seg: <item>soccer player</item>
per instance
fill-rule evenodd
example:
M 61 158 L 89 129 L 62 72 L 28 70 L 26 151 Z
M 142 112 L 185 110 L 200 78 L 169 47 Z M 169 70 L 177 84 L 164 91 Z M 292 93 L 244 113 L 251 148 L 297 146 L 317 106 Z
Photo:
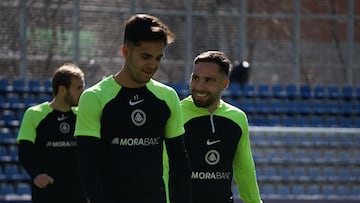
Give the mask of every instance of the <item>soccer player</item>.
M 77 153 L 76 149 L 77 145 L 76 141 L 73 136 L 75 126 L 77 106 L 79 98 L 84 88 L 84 72 L 74 64 L 66 63 L 56 70 L 52 78 L 52 85 L 54 98 L 49 102 L 44 102 L 35 106 L 28 108 L 25 112 L 19 131 L 17 139 L 19 152 L 18 154 L 20 163 L 31 177 L 31 181 L 32 203 L 85 203 L 86 199 L 80 183 L 80 177 L 78 171 Z
M 247 115 L 242 110 L 227 103 L 221 99 L 222 93 L 229 85 L 228 75 L 231 68 L 231 64 L 228 58 L 223 52 L 217 51 L 207 51 L 196 56 L 193 62 L 193 70 L 190 81 L 190 95 L 181 101 L 181 105 L 184 115 L 185 139 L 185 143 L 189 158 L 192 172 L 192 194 L 193 203 L 226 203 L 233 202 L 232 185 L 233 177 L 236 181 L 240 196 L 244 203 L 258 203 L 262 202 L 259 192 L 249 138 Z
M 121 47 L 121 52 L 125 60 L 123 65 L 117 73 L 107 77 L 98 83 L 84 91 L 80 99 L 75 134 L 79 146 L 80 166 L 86 191 L 91 203 L 166 203 L 167 184 L 163 168 L 164 141 L 170 162 L 170 174 L 173 178 L 174 190 L 178 192 L 178 202 L 187 203 L 191 201 L 190 172 L 188 159 L 183 140 L 184 128 L 180 121 L 182 117 L 182 112 L 180 108 L 180 102 L 175 90 L 151 78 L 159 67 L 164 55 L 164 48 L 174 40 L 174 36 L 166 25 L 161 22 L 157 17 L 145 14 L 135 14 L 126 23 L 124 37 L 124 43 Z

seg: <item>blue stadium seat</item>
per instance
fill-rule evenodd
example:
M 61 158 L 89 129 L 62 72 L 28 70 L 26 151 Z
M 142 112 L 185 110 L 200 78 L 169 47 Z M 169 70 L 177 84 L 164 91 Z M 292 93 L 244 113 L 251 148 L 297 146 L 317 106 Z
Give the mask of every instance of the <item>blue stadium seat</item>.
M 346 197 L 351 195 L 351 191 L 350 186 L 346 185 L 338 185 L 337 187 L 336 194 L 340 196 Z M 360 194 L 359 192 L 358 194 Z
M 9 95 L 7 99 L 7 101 L 10 105 L 10 108 L 15 109 L 22 109 L 24 108 L 24 104 L 22 100 L 19 96 L 20 95 L 15 94 L 13 95 Z
M 310 120 L 311 119 L 307 116 L 302 115 L 298 115 L 296 118 L 296 123 L 298 127 L 307 127 L 311 125 Z
M 339 118 L 339 126 L 342 127 L 348 128 L 352 127 L 356 127 L 355 126 L 351 117 L 345 117 L 343 116 Z
M 249 116 L 249 120 L 252 125 L 259 126 L 264 126 L 268 125 L 268 123 L 266 117 L 263 115 L 257 115 L 253 116 Z
M 330 196 L 334 196 L 336 193 L 335 186 L 332 184 L 326 184 L 328 185 L 324 185 L 323 184 L 322 189 L 321 191 L 323 195 L 329 198 Z
M 305 186 L 302 184 L 296 184 L 292 186 L 292 194 L 293 194 L 297 196 L 305 195 L 306 194 L 305 190 Z
M 178 94 L 180 98 L 184 98 L 185 97 L 189 94 L 189 90 L 185 83 L 181 82 L 176 82 L 169 85 L 174 88 L 174 89 Z M 49 84 L 50 86 L 51 88 L 51 84 Z
M 338 86 L 334 84 L 330 84 L 327 86 L 327 90 L 328 96 L 330 99 L 336 99 L 341 98 L 341 94 Z
M 330 127 L 339 127 L 339 122 L 337 116 L 333 115 L 335 116 L 329 116 L 325 117 L 325 126 Z
M 5 97 L 2 95 L 0 95 L 0 109 L 8 109 L 10 105 L 11 104 L 7 103 Z
M 286 93 L 282 85 L 280 84 L 275 84 L 273 85 L 272 85 L 271 89 L 273 96 L 273 97 L 278 98 L 284 98 L 286 97 Z
M 352 86 L 350 85 L 345 85 L 341 87 L 341 95 L 343 99 L 349 100 L 355 98 L 355 93 Z
M 357 179 L 356 181 L 360 181 L 360 168 L 358 167 L 352 167 L 350 170 L 350 174 L 349 175 Z
M 12 133 L 9 128 L 5 127 L 1 127 L 3 128 L 0 128 L 0 145 L 1 143 L 8 144 L 15 144 L 16 142 L 15 137 L 13 137 Z
M 21 174 L 19 169 L 17 165 L 15 164 L 6 164 L 4 168 L 4 172 L 8 180 L 16 181 L 21 180 L 22 180 L 22 174 Z
M 344 116 L 349 116 L 353 114 L 354 113 L 353 109 L 353 105 L 351 101 L 346 100 L 342 100 L 340 104 L 339 103 L 340 107 L 340 110 L 341 114 L 346 115 Z
M 313 110 L 311 101 L 309 100 L 301 99 L 303 100 L 298 101 L 297 105 L 298 111 L 301 114 L 303 114 L 307 115 L 313 113 Z
M 263 169 L 264 173 L 263 171 L 264 179 L 266 181 L 272 181 L 276 182 L 281 180 L 281 177 L 277 174 L 277 170 L 276 166 L 273 167 L 269 166 Z
M 300 166 L 296 166 L 293 170 L 293 175 L 294 175 L 296 180 L 301 181 L 309 181 L 310 179 L 310 178 L 306 171 L 305 167 Z
M 281 197 L 286 198 L 290 198 L 291 192 L 288 184 L 280 184 L 279 186 L 278 184 L 277 191 L 280 196 L 281 194 Z
M 225 97 L 227 98 L 223 98 L 224 101 L 236 107 L 240 108 L 240 104 L 238 100 L 237 99 L 233 99 L 229 97 Z
M 5 92 L 9 91 L 9 85 L 10 87 L 9 82 L 9 80 L 4 78 L 3 78 L 1 79 L 0 80 L 0 93 L 7 93 Z
M 30 79 L 27 83 L 28 91 L 32 93 L 40 93 L 45 91 L 45 87 L 41 84 L 41 81 L 37 79 Z
M 46 101 L 51 101 L 52 99 L 52 97 L 48 94 L 43 94 L 39 95 L 39 96 L 37 100 L 37 103 L 42 103 Z
M 2 120 L 4 121 L 4 127 L 18 127 L 20 122 L 17 118 L 16 114 L 14 113 L 16 112 L 10 111 L 7 111 L 3 112 Z
M 320 84 L 318 84 L 314 86 L 313 89 L 313 97 L 319 99 L 323 99 L 328 97 L 325 86 Z
M 18 161 L 18 150 L 17 145 L 11 145 L 8 150 L 10 152 L 8 152 L 10 156 L 13 161 Z M 14 139 L 16 139 L 15 136 Z
M 273 99 L 269 101 L 269 113 L 276 114 L 281 114 L 285 113 L 285 109 L 284 107 L 281 99 Z
M 311 195 L 320 195 L 321 193 L 320 185 L 316 184 L 312 184 L 308 186 L 307 186 L 306 190 L 306 194 Z
M 283 122 L 282 124 L 282 120 L 280 116 L 278 115 L 269 115 L 267 119 L 268 122 L 267 122 L 269 126 L 282 126 Z
M 284 101 L 284 105 L 286 109 L 286 113 L 291 115 L 294 114 L 299 114 L 299 112 L 296 101 L 294 100 L 287 99 Z
M 351 195 L 354 196 L 359 196 L 360 192 L 360 185 L 353 185 L 351 189 Z
M 250 114 L 255 113 L 256 113 L 256 110 L 254 102 L 250 99 L 244 99 L 238 104 L 240 105 L 240 109 L 244 110 L 245 112 Z
M 322 182 L 326 180 L 325 176 L 322 175 L 322 171 L 321 171 L 320 167 L 314 166 L 310 166 L 308 169 L 308 173 L 310 180 L 312 180 L 320 183 L 321 182 Z M 314 157 L 316 158 L 314 159 L 321 158 L 319 157 L 311 156 Z
M 16 193 L 19 195 L 31 195 L 31 189 L 29 184 L 25 183 L 20 183 L 16 185 Z
M 337 170 L 337 176 L 339 177 L 340 181 L 349 183 L 350 182 L 356 182 L 356 178 L 355 177 L 350 175 L 351 173 L 351 172 L 350 168 L 346 167 L 339 167 Z M 344 159 L 347 157 L 341 157 Z
M 280 176 L 282 181 L 292 181 L 294 180 L 294 176 L 293 176 L 290 168 L 288 167 L 280 167 L 278 173 L 279 171 L 279 176 Z
M 311 126 L 316 127 L 324 127 L 324 123 L 323 118 L 320 114 L 320 116 L 318 115 L 313 115 L 312 114 L 311 119 L 310 123 L 311 121 Z
M 285 86 L 286 97 L 292 99 L 298 97 L 298 89 L 296 85 L 294 84 L 289 84 Z
M 327 113 L 327 110 L 325 106 L 325 100 L 317 99 L 316 99 L 312 101 L 313 110 L 315 114 L 317 114 L 322 115 Z
M 52 83 L 51 79 L 47 79 L 43 81 L 43 85 L 45 90 L 45 93 L 52 93 Z
M 231 95 L 229 96 L 235 97 L 236 97 L 236 98 L 241 96 L 242 94 L 242 92 L 240 84 L 236 83 L 230 83 L 226 91 L 229 92 L 227 93 Z
M 323 167 L 323 168 L 321 172 L 322 176 L 324 176 L 325 177 L 327 181 L 337 181 L 338 177 L 337 176 L 336 168 L 333 166 L 327 166 Z
M 304 84 L 300 86 L 300 97 L 306 99 L 310 98 L 311 96 L 312 98 L 312 93 L 310 85 L 309 85 Z
M 273 97 L 272 91 L 271 90 L 269 86 L 270 85 L 264 84 L 258 84 L 257 87 L 258 96 L 261 98 L 264 98 Z
M 296 126 L 296 124 L 297 126 L 296 121 L 294 116 L 289 116 L 285 115 L 283 119 L 283 125 L 289 127 Z
M 8 152 L 5 145 L 4 147 L 1 142 L 0 144 L 0 163 L 4 162 L 2 163 L 4 163 L 12 161 L 11 157 Z M 0 173 L 0 180 L 3 180 L 4 176 L 3 175 L 3 171 L 1 170 Z M 0 165 L 0 169 L 2 169 L 2 168 Z M 1 138 L 1 134 L 0 136 Z
M 273 184 L 264 184 L 260 189 L 261 193 L 264 195 L 269 195 L 276 194 L 276 192 L 275 188 Z
M 24 97 L 23 101 L 24 107 L 25 109 L 29 107 L 33 106 L 37 104 L 37 97 L 36 99 L 34 95 L 30 95 L 25 97 Z
M 28 91 L 28 89 L 26 83 L 24 79 L 13 79 L 12 82 L 12 91 L 22 93 Z
M 243 85 L 242 94 L 243 96 L 248 97 L 256 97 L 258 96 L 257 91 L 255 87 L 255 85 L 247 83 Z
M 326 110 L 328 113 L 329 114 L 336 115 L 342 112 L 340 112 L 340 108 L 339 104 L 337 100 L 330 100 L 326 103 L 325 107 L 326 105 Z
M 9 183 L 3 183 L 1 184 L 0 185 L 0 196 L 4 196 L 8 195 L 15 194 L 15 190 L 13 184 Z
M 360 85 L 356 85 L 358 86 L 355 86 L 355 91 L 354 89 L 355 93 L 354 91 L 355 97 L 356 99 L 360 99 Z
M 268 114 L 269 110 L 268 104 L 266 100 L 262 99 L 259 99 L 255 100 L 255 107 L 256 113 L 267 114 Z

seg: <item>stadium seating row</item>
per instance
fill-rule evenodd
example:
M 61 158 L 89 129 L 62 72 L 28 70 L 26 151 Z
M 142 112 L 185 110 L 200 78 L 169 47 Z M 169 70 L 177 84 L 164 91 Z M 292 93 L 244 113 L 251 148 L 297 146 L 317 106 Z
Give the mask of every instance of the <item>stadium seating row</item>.
M 256 97 L 264 98 L 268 97 L 279 98 L 294 98 L 298 97 L 303 98 L 330 98 L 334 99 L 339 98 L 345 99 L 360 98 L 360 86 L 354 87 L 350 85 L 345 85 L 339 86 L 334 84 L 324 85 L 319 84 L 312 86 L 305 84 L 298 86 L 294 84 L 289 84 L 285 85 L 277 84 L 270 85 L 266 84 L 252 84 L 248 83 L 242 86 L 237 83 L 231 83 L 228 89 L 224 93 L 225 96 L 229 95 L 233 96 Z M 0 79 L 0 93 L 9 92 L 26 92 L 45 93 L 43 92 L 51 93 L 52 89 L 51 86 L 51 82 L 49 79 L 45 80 L 31 79 L 27 81 L 22 79 L 4 79 Z M 181 82 L 168 84 L 172 86 L 180 95 L 185 96 L 188 92 L 188 88 L 187 84 Z
M 360 137 L 356 134 L 324 134 L 290 133 L 253 133 L 250 129 L 254 160 L 257 166 L 257 172 L 260 188 L 263 198 L 297 199 L 301 197 L 310 198 L 331 198 L 360 199 L 360 150 Z M 284 86 L 278 85 L 254 85 L 248 84 L 241 88 L 232 84 L 224 94 L 224 99 L 244 110 L 248 114 L 250 126 L 289 126 L 304 127 L 308 126 L 321 127 L 343 127 L 360 128 L 360 108 L 359 104 L 360 88 L 321 86 L 311 87 L 288 85 Z M 18 163 L 17 154 L 16 134 L 24 111 L 26 107 L 51 99 L 51 86 L 49 81 L 22 82 L 17 80 L 7 81 L 6 86 L 0 79 L 0 197 L 5 196 L 29 194 L 28 176 Z M 174 86 L 180 97 L 186 96 L 189 90 L 179 83 L 178 87 Z
M 354 87 L 350 85 L 344 85 L 340 86 L 333 84 L 327 85 L 323 85 L 319 84 L 312 86 L 305 84 L 298 86 L 294 84 L 286 84 L 288 85 L 276 84 L 271 85 L 265 84 L 252 84 L 248 83 L 243 85 L 236 83 L 230 83 L 228 89 L 224 92 L 224 96 L 238 97 L 259 98 L 301 98 L 308 99 L 306 98 L 329 99 L 360 99 L 360 86 Z M 189 92 L 188 89 L 188 85 L 183 83 L 173 83 L 169 84 L 182 96 L 186 96 Z
M 51 81 L 49 80 L 41 80 L 33 79 L 26 81 L 22 79 L 12 79 L 14 80 L 8 79 L 3 79 L 5 78 L 1 79 L 0 80 L 0 93 L 10 92 L 25 93 L 23 92 L 38 93 L 50 93 L 52 92 Z

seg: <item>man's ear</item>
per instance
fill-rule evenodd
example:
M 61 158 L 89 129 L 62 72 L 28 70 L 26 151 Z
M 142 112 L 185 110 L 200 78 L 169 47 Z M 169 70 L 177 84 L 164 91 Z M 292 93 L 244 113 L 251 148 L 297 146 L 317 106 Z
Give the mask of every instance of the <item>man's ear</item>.
M 125 58 L 128 56 L 129 52 L 128 48 L 129 50 L 128 46 L 124 45 L 121 45 L 120 49 L 122 54 Z
M 60 94 L 61 95 L 65 95 L 67 91 L 66 87 L 63 85 L 59 85 L 58 90 L 58 96 Z
M 228 87 L 230 83 L 230 80 L 228 79 L 227 78 L 224 82 L 223 90 L 226 90 Z

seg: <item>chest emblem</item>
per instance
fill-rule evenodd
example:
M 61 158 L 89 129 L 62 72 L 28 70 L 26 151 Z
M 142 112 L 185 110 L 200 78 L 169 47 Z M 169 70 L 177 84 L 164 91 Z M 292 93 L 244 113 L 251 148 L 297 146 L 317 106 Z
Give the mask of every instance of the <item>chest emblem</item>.
M 66 122 L 62 122 L 61 124 L 60 122 L 59 128 L 60 132 L 64 134 L 71 132 L 70 131 L 70 124 Z
M 215 164 L 219 163 L 220 159 L 220 153 L 216 150 L 211 150 L 207 152 L 205 156 L 205 162 L 210 165 L 217 165 Z
M 138 126 L 142 126 L 146 121 L 146 116 L 145 112 L 139 109 L 135 109 L 131 114 L 131 119 L 134 125 Z M 140 99 L 139 101 L 141 101 Z

